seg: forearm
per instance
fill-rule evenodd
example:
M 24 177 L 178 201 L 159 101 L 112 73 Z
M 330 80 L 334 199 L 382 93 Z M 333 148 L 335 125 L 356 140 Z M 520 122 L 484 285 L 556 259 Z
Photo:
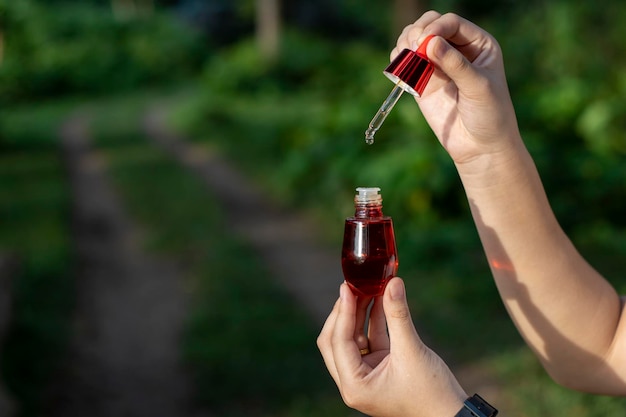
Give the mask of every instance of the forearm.
M 596 379 L 607 379 L 605 375 L 593 376 L 591 372 L 601 372 L 612 349 L 621 313 L 620 300 L 611 285 L 582 258 L 560 227 L 551 209 L 533 161 L 520 140 L 516 139 L 512 148 L 497 155 L 484 155 L 474 160 L 457 165 L 496 284 L 507 309 L 523 337 L 540 358 L 546 368 L 559 382 L 578 389 L 589 390 L 585 383 L 597 384 Z
M 505 305 L 521 333 L 555 379 L 566 385 L 583 390 L 626 394 L 626 324 L 621 324 L 622 304 L 611 285 L 581 257 L 561 228 L 552 212 L 535 166 L 519 135 L 515 112 L 508 91 L 501 50 L 496 40 L 479 27 L 453 14 L 440 15 L 431 11 L 403 31 L 398 40 L 394 53 L 411 47 L 432 34 L 436 35 L 427 45 L 427 55 L 437 69 L 424 94 L 418 101 L 423 114 L 440 142 L 455 162 L 468 197 L 471 208 L 491 269 Z

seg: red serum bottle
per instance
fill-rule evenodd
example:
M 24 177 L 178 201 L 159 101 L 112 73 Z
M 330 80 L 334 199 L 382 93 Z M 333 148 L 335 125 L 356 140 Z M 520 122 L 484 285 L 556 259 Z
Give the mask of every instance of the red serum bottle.
M 361 296 L 377 296 L 382 295 L 387 282 L 396 275 L 398 267 L 398 259 L 392 220 L 390 216 L 385 216 L 382 211 L 382 197 L 379 193 L 381 188 L 365 188 L 361 187 L 356 189 L 354 217 L 350 217 L 345 220 L 345 226 L 342 250 L 342 269 L 345 280 L 350 286 L 355 294 Z

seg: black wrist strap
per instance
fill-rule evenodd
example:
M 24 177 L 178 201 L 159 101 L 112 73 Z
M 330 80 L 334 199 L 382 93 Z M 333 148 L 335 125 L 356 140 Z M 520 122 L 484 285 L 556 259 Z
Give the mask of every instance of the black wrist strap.
M 494 417 L 498 414 L 498 410 L 493 407 L 477 394 L 474 394 L 474 396 L 469 398 L 465 401 L 462 409 L 457 413 L 455 417 Z

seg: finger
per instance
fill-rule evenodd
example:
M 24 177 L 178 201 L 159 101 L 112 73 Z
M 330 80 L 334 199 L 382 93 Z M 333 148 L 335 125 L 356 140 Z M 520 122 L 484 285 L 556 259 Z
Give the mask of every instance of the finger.
M 389 350 L 389 339 L 387 331 L 386 321 L 383 309 L 383 301 L 382 297 L 376 297 L 372 306 L 370 313 L 368 335 L 371 351 L 374 352 L 381 350 Z
M 337 299 L 331 312 L 325 322 L 317 339 L 317 345 L 326 366 L 331 376 L 337 385 L 339 385 L 339 380 L 333 357 L 331 339 L 338 312 L 340 299 Z
M 440 36 L 455 46 L 456 49 L 460 50 L 467 60 L 473 62 L 480 54 L 484 52 L 485 47 L 495 44 L 495 39 L 485 31 L 475 24 L 453 13 L 448 13 L 434 20 L 424 27 L 419 36 L 411 38 L 413 45 L 418 46 L 428 35 L 435 35 Z
M 362 364 L 361 356 L 354 339 L 356 320 L 356 298 L 352 293 L 347 284 L 343 283 L 340 288 L 340 300 L 338 308 L 338 312 L 332 334 L 331 341 L 334 364 L 336 368 L 338 376 L 340 380 L 349 379 L 353 378 L 358 372 L 359 368 Z
M 334 324 L 338 311 L 340 299 L 337 299 L 333 306 L 333 307 L 321 330 L 317 340 L 318 344 L 318 347 L 326 346 L 328 341 L 330 341 L 330 337 L 332 333 L 332 329 L 334 326 Z
M 451 45 L 441 37 L 436 36 L 430 40 L 427 46 L 427 53 L 430 60 L 448 77 L 452 80 L 461 93 L 467 96 L 479 96 L 484 93 L 484 82 L 485 78 L 480 72 L 461 52 Z
M 369 348 L 369 343 L 367 335 L 365 333 L 365 324 L 367 316 L 368 309 L 370 304 L 372 300 L 372 297 L 358 297 L 357 301 L 356 316 L 356 324 L 354 336 L 355 341 L 359 350 Z
M 390 348 L 392 352 L 396 351 L 400 354 L 413 355 L 416 349 L 421 347 L 422 343 L 414 327 L 406 298 L 406 293 L 404 283 L 402 279 L 396 277 L 391 279 L 387 285 L 383 298 L 383 306 L 389 332 L 390 344 Z

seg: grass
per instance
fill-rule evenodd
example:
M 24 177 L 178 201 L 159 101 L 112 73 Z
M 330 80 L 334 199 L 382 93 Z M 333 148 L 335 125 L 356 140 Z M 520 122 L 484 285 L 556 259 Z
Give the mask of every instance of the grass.
M 626 400 L 612 397 L 584 394 L 572 391 L 557 385 L 549 378 L 533 354 L 527 348 L 519 348 L 506 351 L 492 357 L 488 365 L 494 369 L 502 380 L 506 381 L 506 388 L 505 395 L 507 404 L 510 410 L 502 410 L 504 415 L 514 415 L 520 417 L 538 417 L 567 416 L 584 417 L 619 416 L 623 415 L 626 408 Z
M 70 269 L 71 255 L 69 236 L 69 194 L 55 136 L 58 120 L 64 109 L 55 106 L 36 109 L 16 109 L 5 111 L 0 121 L 3 128 L 0 141 L 0 208 L 0 252 L 15 255 L 19 261 L 19 267 L 13 279 L 13 304 L 11 325 L 2 352 L 2 375 L 8 388 L 21 405 L 21 416 L 38 415 L 42 394 L 67 344 L 69 332 L 69 319 L 73 303 L 73 282 Z

